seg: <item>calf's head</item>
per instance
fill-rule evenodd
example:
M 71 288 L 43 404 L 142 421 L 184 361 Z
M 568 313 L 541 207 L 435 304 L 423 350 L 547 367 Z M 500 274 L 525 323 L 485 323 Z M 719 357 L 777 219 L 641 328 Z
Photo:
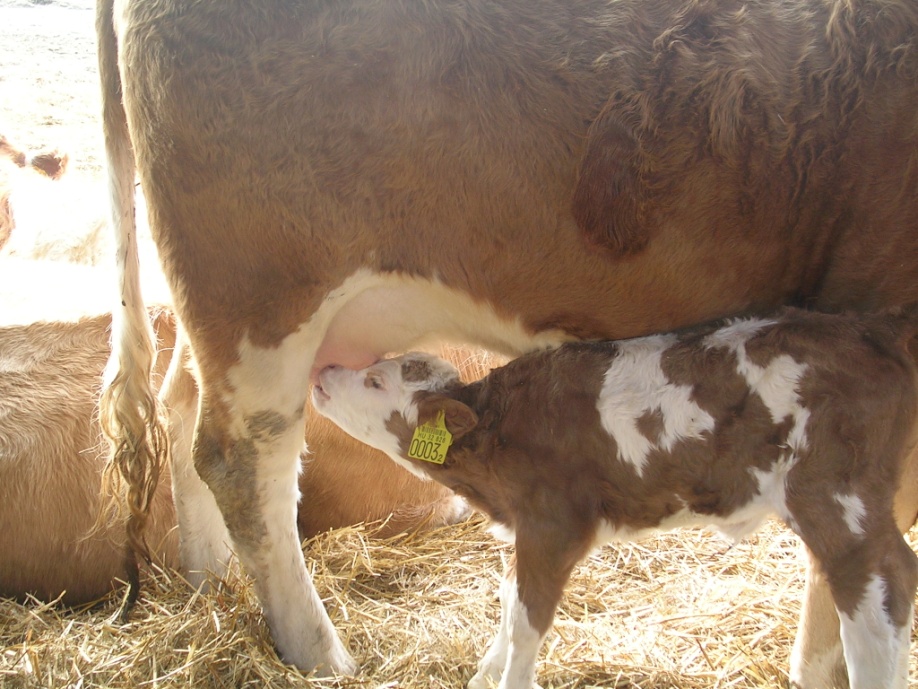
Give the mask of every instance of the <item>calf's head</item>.
M 356 371 L 337 366 L 327 367 L 321 371 L 313 391 L 313 402 L 316 410 L 357 439 L 385 453 L 404 468 L 425 479 L 430 477 L 423 469 L 423 463 L 409 458 L 409 449 L 417 426 L 433 421 L 443 414 L 443 423 L 454 441 L 475 427 L 479 419 L 472 409 L 453 397 L 463 387 L 457 369 L 448 362 L 425 353 L 410 353 L 401 356 L 380 361 L 364 369 Z

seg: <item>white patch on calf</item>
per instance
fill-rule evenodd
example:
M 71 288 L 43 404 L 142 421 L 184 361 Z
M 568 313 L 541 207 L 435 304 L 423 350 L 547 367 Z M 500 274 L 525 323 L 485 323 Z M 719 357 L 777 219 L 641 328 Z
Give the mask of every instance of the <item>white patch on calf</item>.
M 852 617 L 839 611 L 842 643 L 852 689 L 864 689 L 878 687 L 893 689 L 906 689 L 908 677 L 910 623 L 899 628 L 892 623 L 885 609 L 886 583 L 879 575 L 873 575 L 867 585 L 862 599 Z M 907 619 L 912 620 L 911 612 Z
M 837 493 L 834 497 L 835 501 L 842 507 L 844 520 L 849 529 L 854 535 L 862 536 L 866 533 L 862 522 L 866 516 L 866 508 L 861 498 L 854 494 L 848 495 Z
M 707 348 L 726 348 L 735 351 L 751 338 L 765 328 L 776 324 L 778 321 L 771 319 L 741 319 L 733 321 L 728 325 L 720 328 L 706 337 L 703 344 Z
M 620 342 L 618 353 L 605 375 L 597 406 L 603 427 L 617 443 L 619 459 L 632 465 L 641 477 L 649 453 L 656 448 L 670 452 L 679 440 L 702 437 L 703 433 L 712 431 L 715 424 L 713 417 L 691 400 L 692 386 L 670 384 L 662 370 L 661 361 L 664 351 L 677 341 L 675 335 L 660 335 Z M 660 411 L 663 421 L 663 429 L 656 444 L 641 433 L 637 424 L 642 415 Z
M 746 342 L 763 328 L 773 325 L 777 321 L 749 319 L 735 322 L 709 335 L 704 342 L 704 346 L 710 348 L 727 348 L 737 356 L 737 372 L 744 377 L 751 390 L 760 397 L 768 410 L 774 423 L 778 424 L 788 417 L 792 417 L 793 425 L 788 436 L 788 446 L 795 454 L 806 447 L 806 425 L 810 412 L 801 404 L 798 392 L 798 385 L 807 367 L 786 354 L 775 357 L 764 367 L 755 364 L 749 360 L 745 346 Z
M 501 608 L 501 620 L 499 632 L 479 666 L 479 670 L 469 684 L 470 689 L 483 689 L 503 670 L 498 689 L 507 689 L 521 687 L 529 688 L 534 686 L 536 661 L 543 637 L 530 623 L 527 608 L 520 600 L 516 577 L 511 580 L 505 579 L 500 588 Z

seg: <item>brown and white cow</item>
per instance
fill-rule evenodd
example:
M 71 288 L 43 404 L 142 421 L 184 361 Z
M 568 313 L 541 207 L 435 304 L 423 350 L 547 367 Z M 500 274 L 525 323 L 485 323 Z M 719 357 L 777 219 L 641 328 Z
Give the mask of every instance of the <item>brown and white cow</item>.
M 779 517 L 804 541 L 827 580 L 839 617 L 845 658 L 852 689 L 906 689 L 908 677 L 909 645 L 918 572 L 918 560 L 900 534 L 893 511 L 896 492 L 915 440 L 918 370 L 907 346 L 918 327 L 916 312 L 863 318 L 788 310 L 766 319 L 740 319 L 678 333 L 615 342 L 573 343 L 523 356 L 476 383 L 462 384 L 452 364 L 425 354 L 410 354 L 377 363 L 359 372 L 331 366 L 320 373 L 313 395 L 314 407 L 357 438 L 383 451 L 411 472 L 450 487 L 488 515 L 517 548 L 501 588 L 501 629 L 469 686 L 484 689 L 499 680 L 499 689 L 530 689 L 535 679 L 535 659 L 573 567 L 597 545 L 640 538 L 658 530 L 689 526 L 713 526 L 736 540 L 754 532 L 770 514 Z
M 463 0 L 254 3 L 237 0 L 99 0 L 98 21 L 105 132 L 124 276 L 112 372 L 101 415 L 117 450 L 114 463 L 134 478 L 133 501 L 139 522 L 154 465 L 166 448 L 146 379 L 152 358 L 145 313 L 134 279 L 132 206 L 135 164 L 148 202 L 152 233 L 200 371 L 203 410 L 194 433 L 194 466 L 216 496 L 205 524 L 224 518 L 242 562 L 252 575 L 280 655 L 301 668 L 354 669 L 314 590 L 295 538 L 296 477 L 307 382 L 328 364 L 362 368 L 386 352 L 405 351 L 431 332 L 513 355 L 570 339 L 632 337 L 791 302 L 824 309 L 866 309 L 918 300 L 918 111 L 918 5 L 911 0 Z M 837 622 L 825 582 L 814 572 L 792 676 L 804 687 L 824 686 L 842 664 Z M 192 567 L 215 567 L 205 547 Z M 903 505 L 900 524 L 911 523 L 917 505 Z

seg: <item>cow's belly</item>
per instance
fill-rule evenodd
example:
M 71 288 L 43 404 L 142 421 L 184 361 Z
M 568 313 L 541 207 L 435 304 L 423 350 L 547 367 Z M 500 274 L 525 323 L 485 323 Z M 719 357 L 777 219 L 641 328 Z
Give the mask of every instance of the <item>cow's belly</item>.
M 497 352 L 512 355 L 573 339 L 558 329 L 534 333 L 526 329 L 519 318 L 500 314 L 490 303 L 475 300 L 465 293 L 434 280 L 360 270 L 327 295 L 312 322 L 326 331 L 315 356 L 314 372 L 332 364 L 355 368 L 365 367 L 388 353 L 399 352 L 437 340 L 472 343 Z

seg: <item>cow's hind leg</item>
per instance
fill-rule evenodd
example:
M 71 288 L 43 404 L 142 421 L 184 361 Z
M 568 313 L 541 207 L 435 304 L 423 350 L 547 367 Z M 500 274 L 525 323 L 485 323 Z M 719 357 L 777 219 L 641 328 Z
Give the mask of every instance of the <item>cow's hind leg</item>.
M 208 385 L 207 373 L 202 370 L 202 402 L 193 452 L 195 466 L 211 490 L 222 513 L 241 564 L 254 579 L 256 590 L 281 658 L 305 670 L 352 672 L 355 666 L 336 633 L 307 572 L 297 532 L 298 475 L 304 440 L 304 407 L 308 391 L 309 349 L 301 336 L 293 334 L 278 347 L 262 349 L 246 343 L 241 347 L 239 361 L 214 385 Z
M 183 332 L 179 329 L 173 357 L 163 385 L 160 397 L 169 414 L 171 443 L 173 498 L 179 527 L 181 562 L 192 585 L 198 587 L 206 583 L 208 571 L 221 576 L 230 558 L 230 541 L 223 517 L 211 491 L 198 475 L 192 460 L 192 442 L 198 410 L 198 394 L 197 385 L 189 369 L 190 350 Z

